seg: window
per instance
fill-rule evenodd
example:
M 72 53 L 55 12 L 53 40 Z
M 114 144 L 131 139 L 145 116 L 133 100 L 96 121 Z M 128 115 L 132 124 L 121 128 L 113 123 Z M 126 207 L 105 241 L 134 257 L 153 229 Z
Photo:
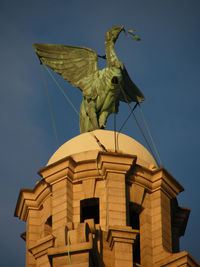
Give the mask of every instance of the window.
M 89 198 L 80 201 L 80 222 L 84 222 L 85 219 L 89 219 L 93 218 L 96 225 L 97 224 L 99 223 L 99 198 Z
M 140 226 L 139 215 L 142 209 L 138 204 L 129 202 L 129 207 L 129 226 L 136 230 L 140 230 Z M 136 263 L 140 264 L 140 237 L 138 234 L 137 238 L 134 243 L 133 248 L 133 262 Z
M 46 236 L 52 233 L 52 216 L 49 216 L 44 225 L 44 236 Z

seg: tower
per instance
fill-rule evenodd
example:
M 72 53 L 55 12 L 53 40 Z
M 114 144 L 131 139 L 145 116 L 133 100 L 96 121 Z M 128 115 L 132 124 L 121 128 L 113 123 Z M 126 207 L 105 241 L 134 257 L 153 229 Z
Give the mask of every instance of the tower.
M 133 139 L 123 134 L 104 130 L 97 130 L 82 134 L 70 140 L 61 146 L 52 156 L 45 167 L 37 172 L 41 175 L 41 179 L 33 189 L 21 189 L 16 206 L 15 216 L 26 222 L 26 232 L 22 235 L 26 242 L 26 267 L 52 267 L 63 266 L 82 267 L 103 266 L 107 267 L 132 266 L 168 266 L 172 267 L 181 266 L 200 266 L 198 262 L 186 251 L 179 252 L 179 237 L 184 235 L 190 211 L 188 208 L 180 207 L 177 201 L 177 195 L 185 189 L 164 167 L 158 168 L 151 154 L 140 144 Z

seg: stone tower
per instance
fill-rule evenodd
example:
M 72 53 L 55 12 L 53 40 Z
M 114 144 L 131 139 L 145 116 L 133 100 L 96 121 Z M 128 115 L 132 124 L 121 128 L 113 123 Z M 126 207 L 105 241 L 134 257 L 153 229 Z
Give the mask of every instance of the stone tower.
M 26 242 L 26 267 L 71 267 L 124 267 L 141 266 L 145 267 L 160 266 L 200 266 L 198 262 L 186 251 L 179 252 L 179 238 L 184 234 L 190 212 L 189 208 L 179 207 L 176 196 L 184 189 L 165 168 L 158 168 L 153 158 L 145 148 L 133 139 L 121 133 L 115 136 L 113 131 L 97 130 L 92 132 L 84 133 L 70 140 L 63 145 L 54 153 L 45 167 L 38 171 L 42 178 L 33 189 L 21 189 L 15 211 L 15 216 L 26 222 L 26 233 L 21 234 Z

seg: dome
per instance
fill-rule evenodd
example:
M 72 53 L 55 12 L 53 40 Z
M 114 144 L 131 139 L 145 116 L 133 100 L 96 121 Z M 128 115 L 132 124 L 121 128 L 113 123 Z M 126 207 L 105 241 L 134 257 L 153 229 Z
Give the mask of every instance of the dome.
M 80 154 L 84 154 L 85 159 L 85 152 L 94 151 L 100 151 L 117 152 L 126 154 L 137 155 L 137 164 L 141 165 L 148 168 L 152 169 L 158 167 L 153 157 L 145 147 L 132 138 L 124 134 L 116 132 L 116 143 L 115 140 L 115 135 L 114 131 L 102 130 L 94 130 L 96 131 L 88 132 L 84 133 L 77 136 L 68 141 L 58 148 L 58 149 L 52 156 L 48 162 L 47 165 L 54 163 L 68 156 L 72 156 L 72 157 L 77 159 L 77 154 L 80 161 L 81 157 Z

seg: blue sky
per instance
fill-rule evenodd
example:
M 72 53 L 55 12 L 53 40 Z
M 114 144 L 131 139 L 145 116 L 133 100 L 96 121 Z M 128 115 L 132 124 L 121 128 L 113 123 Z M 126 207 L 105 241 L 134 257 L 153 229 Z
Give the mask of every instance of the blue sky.
M 199 172 L 200 130 L 199 121 L 200 117 L 199 92 L 200 80 L 200 33 L 200 0 L 142 0 L 130 0 L 72 1 L 62 0 L 22 1 L 1 0 L 0 9 L 0 23 L 1 33 L 0 52 L 1 64 L 0 87 L 1 159 L 1 173 L 0 202 L 1 218 L 0 222 L 1 236 L 0 242 L 1 252 L 1 265 L 9 267 L 14 266 L 25 266 L 25 243 L 19 236 L 21 232 L 25 231 L 25 223 L 13 217 L 14 211 L 20 188 L 33 188 L 39 178 L 36 171 L 44 166 L 57 147 L 50 118 L 47 98 L 44 87 L 40 65 L 32 47 L 32 43 L 51 43 L 91 47 L 99 54 L 104 55 L 104 40 L 106 31 L 113 25 L 124 25 L 126 29 L 137 29 L 142 42 L 136 42 L 121 34 L 116 44 L 116 51 L 120 60 L 124 63 L 132 79 L 142 91 L 146 98 L 142 106 L 164 166 L 186 189 L 178 198 L 179 205 L 191 208 L 191 213 L 185 235 L 181 240 L 181 248 L 189 251 L 200 262 L 199 243 L 200 236 L 199 227 L 200 215 L 199 210 L 200 196 L 199 192 L 200 182 Z M 59 139 L 61 144 L 79 134 L 79 121 L 76 114 L 47 76 L 48 85 L 51 96 Z M 57 76 L 56 77 L 78 109 L 81 102 L 81 95 L 78 89 L 72 87 Z M 144 141 L 133 119 L 131 117 L 122 132 L 134 138 L 145 145 Z M 122 103 L 117 116 L 117 125 L 118 129 L 123 121 L 129 113 L 128 106 Z M 109 116 L 108 129 L 113 129 L 113 116 Z M 139 120 L 141 115 L 136 110 L 136 114 Z M 7 258 L 8 251 L 12 257 Z

